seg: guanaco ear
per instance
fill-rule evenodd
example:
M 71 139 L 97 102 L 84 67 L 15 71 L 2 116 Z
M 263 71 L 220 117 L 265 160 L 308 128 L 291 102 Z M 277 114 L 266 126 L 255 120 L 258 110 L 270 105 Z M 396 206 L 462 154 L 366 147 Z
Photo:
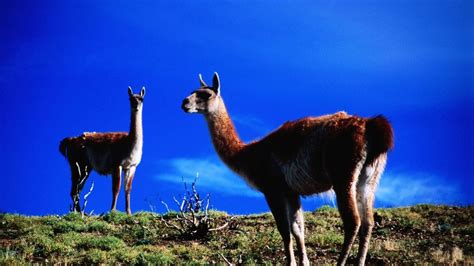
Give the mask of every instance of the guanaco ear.
M 203 75 L 199 74 L 199 79 L 201 88 L 202 87 L 208 87 L 208 86 L 204 81 L 202 78 L 202 76 Z
M 213 78 L 213 84 L 212 88 L 217 95 L 220 95 L 220 81 L 219 76 L 217 72 L 215 72 Z
M 133 96 L 133 92 L 131 86 L 128 87 L 128 92 L 129 96 Z
M 146 87 L 142 87 L 141 91 L 140 92 L 141 97 L 143 98 L 145 95 L 145 91 L 146 93 L 145 88 Z

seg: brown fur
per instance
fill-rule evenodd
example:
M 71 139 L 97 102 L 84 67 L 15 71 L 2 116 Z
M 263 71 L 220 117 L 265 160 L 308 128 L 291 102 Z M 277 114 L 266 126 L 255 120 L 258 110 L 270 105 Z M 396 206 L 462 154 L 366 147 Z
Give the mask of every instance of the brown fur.
M 81 162 L 80 164 L 86 166 L 90 171 L 94 170 L 86 154 L 86 147 L 92 148 L 94 150 L 100 151 L 111 150 L 112 158 L 111 166 L 119 164 L 124 158 L 127 153 L 132 147 L 132 142 L 127 133 L 125 132 L 110 132 L 106 133 L 86 132 L 81 135 L 76 137 L 68 137 L 63 139 L 60 144 L 60 152 L 70 163 Z M 98 171 L 99 174 L 104 175 L 111 175 L 115 169 L 112 167 L 104 171 Z
M 393 130 L 389 122 L 386 118 L 380 115 L 370 119 L 366 121 L 366 137 L 369 152 L 367 156 L 367 163 L 371 163 L 378 154 L 385 153 L 394 147 L 393 138 Z
M 245 174 L 249 181 L 255 185 L 258 190 L 265 192 L 270 188 L 276 191 L 278 187 L 283 190 L 289 189 L 282 178 L 282 174 L 274 169 L 280 168 L 276 165 L 296 160 L 296 155 L 310 137 L 314 142 L 312 149 L 312 163 L 314 167 L 312 175 L 316 177 L 322 177 L 327 181 L 326 186 L 322 187 L 320 191 L 308 193 L 308 195 L 326 191 L 332 188 L 334 182 L 328 176 L 341 175 L 347 175 L 362 158 L 361 154 L 365 146 L 366 140 L 365 135 L 366 131 L 365 126 L 369 119 L 351 116 L 343 112 L 319 117 L 309 117 L 285 123 L 279 128 L 260 140 L 245 144 L 240 140 L 229 117 L 225 115 L 213 118 L 215 126 L 210 131 L 216 149 L 221 158 L 236 172 Z M 264 178 L 273 172 L 274 178 Z M 377 151 L 377 155 L 387 151 Z
M 219 156 L 230 168 L 243 177 L 254 187 L 263 193 L 275 218 L 278 229 L 283 239 L 287 263 L 295 264 L 290 233 L 296 238 L 301 263 L 308 264 L 304 243 L 304 220 L 299 199 L 299 195 L 311 195 L 333 189 L 336 193 L 339 211 L 344 225 L 344 244 L 337 264 L 344 264 L 361 225 L 362 229 L 360 233 L 361 245 L 358 256 L 360 265 L 364 263 L 373 224 L 372 210 L 375 188 L 385 165 L 386 154 L 393 145 L 393 135 L 391 126 L 384 117 L 364 118 L 349 115 L 343 112 L 317 117 L 309 117 L 284 123 L 281 127 L 260 140 L 246 144 L 241 141 L 237 134 L 220 95 L 220 82 L 216 72 L 212 88 L 208 87 L 200 76 L 201 87 L 184 100 L 182 107 L 185 111 L 203 113 L 206 118 L 214 146 Z

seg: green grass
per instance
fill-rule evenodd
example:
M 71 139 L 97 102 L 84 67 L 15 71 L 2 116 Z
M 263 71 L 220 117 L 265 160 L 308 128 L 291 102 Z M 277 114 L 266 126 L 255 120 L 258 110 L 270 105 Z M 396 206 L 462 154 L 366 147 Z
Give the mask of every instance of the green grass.
M 212 211 L 209 216 L 213 227 L 229 223 L 225 229 L 211 232 L 201 239 L 190 239 L 184 237 L 165 223 L 177 223 L 175 214 L 160 215 L 148 212 L 140 212 L 130 216 L 120 212 L 115 212 L 100 216 L 82 216 L 76 213 L 72 213 L 62 216 L 31 217 L 11 214 L 0 214 L 0 264 L 49 263 L 100 264 L 98 263 L 139 264 L 225 263 L 224 257 L 232 263 L 267 264 L 283 263 L 284 259 L 281 238 L 269 213 L 244 216 L 233 216 L 217 211 Z M 377 225 L 374 230 L 368 257 L 369 263 L 457 263 L 470 264 L 474 263 L 474 226 L 472 222 L 474 215 L 474 207 L 458 207 L 423 205 L 418 206 L 377 210 Z M 325 206 L 315 211 L 305 213 L 306 223 L 306 243 L 310 260 L 314 263 L 335 263 L 343 241 L 342 224 L 336 209 Z M 351 253 L 354 258 L 357 248 L 357 241 Z

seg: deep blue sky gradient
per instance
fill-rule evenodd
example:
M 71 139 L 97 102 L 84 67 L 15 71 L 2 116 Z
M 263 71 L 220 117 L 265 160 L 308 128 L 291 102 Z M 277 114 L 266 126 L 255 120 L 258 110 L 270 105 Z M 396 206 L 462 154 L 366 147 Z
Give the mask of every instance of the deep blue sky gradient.
M 198 86 L 197 74 L 201 72 L 210 83 L 213 71 L 220 73 L 224 100 L 242 138 L 248 141 L 262 137 L 285 121 L 311 115 L 320 115 L 341 110 L 364 116 L 382 113 L 393 123 L 396 147 L 389 156 L 388 166 L 380 184 L 376 206 L 400 206 L 421 203 L 454 204 L 472 204 L 474 200 L 473 79 L 473 10 L 471 1 L 366 1 L 355 3 L 348 1 L 203 1 L 50 1 L 42 2 L 2 1 L 0 7 L 0 159 L 3 164 L 0 191 L 0 211 L 39 214 L 64 213 L 68 211 L 70 182 L 68 165 L 58 152 L 59 141 L 64 137 L 79 135 L 84 131 L 127 131 L 129 126 L 128 86 L 147 88 L 144 109 L 145 142 L 143 160 L 138 168 L 132 191 L 132 210 L 150 210 L 150 205 L 161 211 L 160 198 L 172 204 L 172 197 L 183 192 L 182 179 L 192 180 L 196 172 L 200 173 L 198 188 L 203 193 L 211 192 L 213 207 L 233 213 L 247 213 L 267 211 L 264 199 L 226 169 L 216 156 L 203 117 L 183 113 L 179 107 L 182 99 Z M 86 191 L 94 180 L 95 187 L 89 199 L 87 210 L 99 213 L 107 211 L 111 200 L 111 179 L 93 173 L 85 187 Z M 324 203 L 334 204 L 329 197 L 312 197 L 303 202 L 309 211 Z M 119 209 L 124 210 L 123 190 L 119 200 Z

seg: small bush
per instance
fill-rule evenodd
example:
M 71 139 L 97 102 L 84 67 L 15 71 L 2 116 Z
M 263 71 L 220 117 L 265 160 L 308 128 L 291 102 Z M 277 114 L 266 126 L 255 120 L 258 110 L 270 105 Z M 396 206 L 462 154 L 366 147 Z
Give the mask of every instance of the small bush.
M 156 214 L 148 212 L 139 212 L 130 217 L 133 219 L 134 223 L 138 223 L 140 225 L 145 226 L 149 225 L 157 219 L 158 217 Z
M 124 242 L 122 240 L 112 236 L 97 236 L 89 235 L 88 237 L 82 238 L 78 244 L 77 243 L 77 248 L 86 250 L 91 249 L 96 249 L 105 250 L 107 251 L 117 249 L 125 246 Z
M 321 206 L 318 210 L 317 208 L 316 212 L 321 213 L 329 213 L 331 214 L 337 212 L 337 209 L 332 207 L 328 205 L 325 205 Z
M 111 255 L 115 258 L 118 262 L 128 264 L 137 264 L 139 259 L 140 251 L 134 249 L 130 249 L 122 248 L 120 249 L 114 250 Z
M 115 224 L 123 224 L 130 220 L 130 217 L 125 213 L 117 211 L 111 211 L 102 217 L 103 220 L 110 223 Z
M 143 264 L 152 264 L 156 265 L 167 264 L 175 263 L 176 259 L 176 257 L 172 252 L 172 250 L 168 248 L 149 245 L 139 246 L 138 249 L 140 252 L 138 259 L 138 263 Z
M 163 265 L 173 264 L 175 261 L 175 257 L 171 252 L 167 250 L 162 251 L 150 253 L 141 253 L 141 255 L 139 258 L 139 263 L 142 264 Z
M 189 246 L 185 245 L 177 245 L 172 248 L 173 254 L 181 260 L 199 264 L 204 264 L 208 263 L 210 254 L 211 251 L 206 248 L 203 246 L 197 243 L 193 243 Z
M 33 225 L 34 219 L 14 214 L 0 214 L 0 229 L 9 228 L 9 229 L 20 230 L 27 228 Z
M 83 232 L 87 231 L 87 227 L 81 220 L 80 222 L 76 221 L 59 221 L 54 224 L 53 229 L 56 234 L 58 233 L 77 232 Z
M 209 194 L 203 199 L 196 188 L 197 177 L 191 185 L 191 190 L 188 190 L 186 182 L 185 184 L 184 182 L 185 190 L 184 196 L 179 200 L 173 198 L 178 208 L 178 212 L 171 210 L 168 206 L 168 204 L 163 201 L 162 202 L 166 209 L 168 214 L 161 217 L 161 222 L 168 228 L 179 233 L 184 238 L 190 240 L 210 238 L 210 232 L 220 230 L 228 226 L 229 222 L 219 226 L 217 219 L 227 214 L 215 212 L 209 212 L 210 196 Z M 169 213 L 175 214 L 173 216 Z
M 96 220 L 92 220 L 87 226 L 87 231 L 90 232 L 97 232 L 105 234 L 107 234 L 113 231 L 113 227 L 107 223 L 103 221 Z
M 13 265 L 26 264 L 26 263 L 21 257 L 21 253 L 15 250 L 11 250 L 8 248 L 2 248 L 4 247 L 0 248 L 0 264 L 3 265 Z
M 308 244 L 310 244 L 314 245 L 318 247 L 330 247 L 336 245 L 342 245 L 344 238 L 342 233 L 332 231 L 328 231 L 328 232 L 321 234 L 313 234 L 309 236 L 307 240 Z
M 91 249 L 84 253 L 84 262 L 87 263 L 98 264 L 103 263 L 107 263 L 109 260 L 107 254 L 107 252 L 102 250 L 96 249 Z
M 238 235 L 229 240 L 229 248 L 240 250 L 244 250 L 251 246 L 252 242 L 252 240 L 245 234 L 238 234 Z
M 60 234 L 56 239 L 56 241 L 58 241 L 67 245 L 75 248 L 77 245 L 77 244 L 81 242 L 83 238 L 85 238 L 89 237 L 89 235 L 76 232 L 68 232 L 66 233 Z
M 79 212 L 71 212 L 63 216 L 63 219 L 67 221 L 76 222 L 84 222 L 84 220 L 82 216 Z

